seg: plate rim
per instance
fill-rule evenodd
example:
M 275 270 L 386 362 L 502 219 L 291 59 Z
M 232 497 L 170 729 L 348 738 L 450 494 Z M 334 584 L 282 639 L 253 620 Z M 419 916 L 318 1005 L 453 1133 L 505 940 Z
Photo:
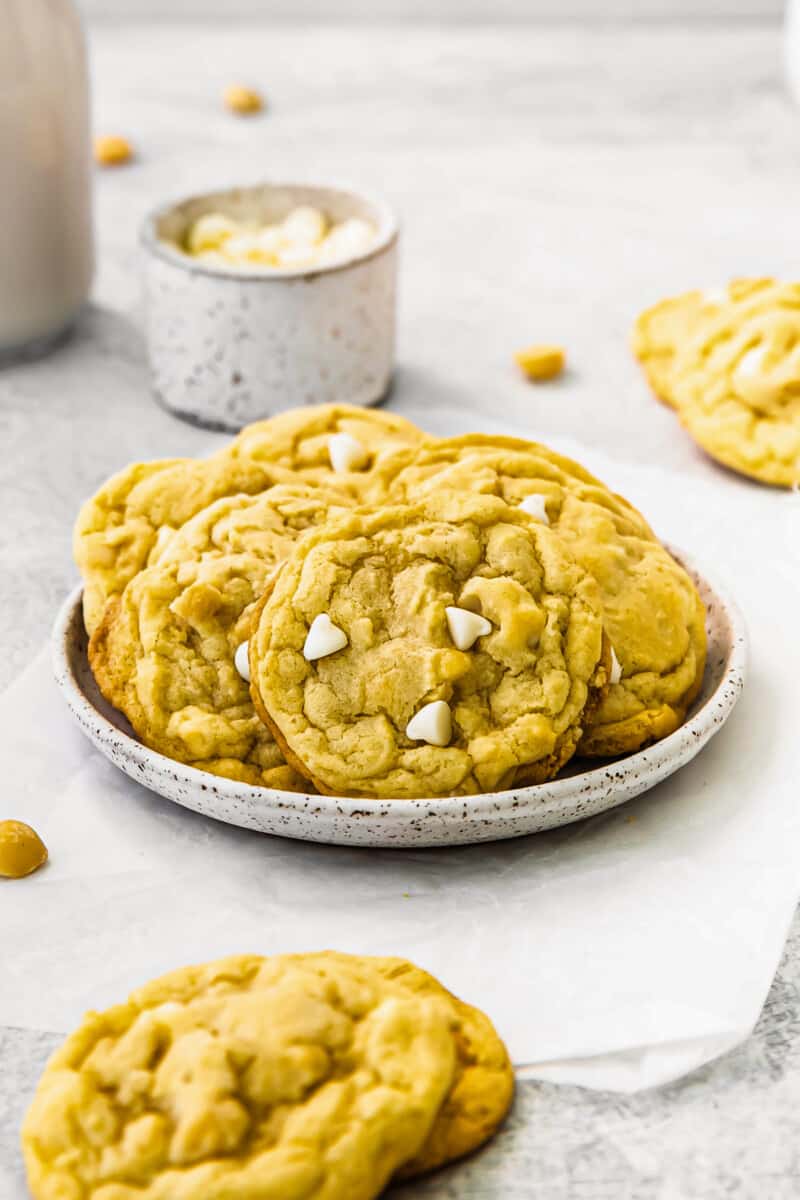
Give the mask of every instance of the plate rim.
M 465 796 L 382 799 L 293 792 L 243 783 L 176 761 L 150 748 L 116 726 L 87 697 L 74 674 L 68 648 L 71 628 L 77 615 L 82 620 L 82 583 L 73 588 L 60 606 L 51 634 L 51 659 L 56 682 L 74 719 L 87 737 L 94 742 L 86 727 L 99 722 L 106 741 L 139 769 L 153 772 L 190 787 L 212 792 L 235 803 L 247 800 L 265 812 L 277 809 L 284 816 L 293 812 L 307 819 L 311 803 L 320 817 L 417 824 L 426 816 L 459 824 L 490 818 L 494 823 L 506 816 L 518 820 L 542 802 L 545 788 L 549 808 L 603 782 L 603 770 L 624 763 L 626 775 L 657 774 L 654 784 L 687 763 L 725 723 L 742 693 L 747 677 L 748 635 L 744 618 L 728 590 L 713 574 L 699 570 L 690 556 L 668 544 L 668 551 L 714 595 L 726 613 L 732 643 L 721 679 L 699 709 L 673 732 L 654 744 L 617 759 L 597 760 L 598 765 L 573 775 L 496 792 Z M 633 797 L 623 786 L 619 800 L 606 806 L 611 809 Z M 673 767 L 661 775 L 658 768 Z M 127 774 L 112 756 L 112 763 Z

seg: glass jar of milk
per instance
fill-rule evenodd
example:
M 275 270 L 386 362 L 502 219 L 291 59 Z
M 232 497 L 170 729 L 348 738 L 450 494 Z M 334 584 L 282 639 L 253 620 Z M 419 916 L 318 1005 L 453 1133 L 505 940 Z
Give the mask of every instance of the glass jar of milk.
M 93 269 L 87 62 L 82 29 L 71 0 L 0 0 L 0 247 L 0 355 L 44 349 L 70 326 L 88 294 Z

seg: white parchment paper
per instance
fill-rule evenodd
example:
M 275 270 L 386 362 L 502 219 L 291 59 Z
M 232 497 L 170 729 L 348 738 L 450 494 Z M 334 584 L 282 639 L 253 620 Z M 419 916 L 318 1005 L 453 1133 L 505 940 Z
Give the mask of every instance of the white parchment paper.
M 673 1079 L 737 1043 L 751 1030 L 770 984 L 800 890 L 800 788 L 797 755 L 800 703 L 800 496 L 742 483 L 709 466 L 708 483 L 693 484 L 650 465 L 625 466 L 566 442 L 562 447 L 643 508 L 660 533 L 726 580 L 743 609 L 752 638 L 748 687 L 728 725 L 692 764 L 642 798 L 589 822 L 517 841 L 448 850 L 380 851 L 307 845 L 239 830 L 193 814 L 135 785 L 99 756 L 73 725 L 51 679 L 47 651 L 0 699 L 0 761 L 3 765 L 2 814 L 28 820 L 42 833 L 52 856 L 46 869 L 22 882 L 0 882 L 0 1024 L 68 1031 L 85 1009 L 115 1002 L 141 981 L 181 964 L 235 952 L 274 952 L 326 948 L 409 956 L 492 1015 L 523 1075 L 626 1091 Z M 437 433 L 469 426 L 463 414 L 439 414 Z M 430 414 L 408 412 L 431 427 Z

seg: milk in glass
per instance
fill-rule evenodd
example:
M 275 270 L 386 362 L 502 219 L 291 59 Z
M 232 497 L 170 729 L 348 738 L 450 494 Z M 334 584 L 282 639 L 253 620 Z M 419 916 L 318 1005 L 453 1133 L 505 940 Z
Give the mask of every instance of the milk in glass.
M 91 214 L 88 88 L 85 46 L 79 19 L 69 0 L 0 0 L 0 354 L 44 348 L 68 328 L 88 295 L 93 269 Z

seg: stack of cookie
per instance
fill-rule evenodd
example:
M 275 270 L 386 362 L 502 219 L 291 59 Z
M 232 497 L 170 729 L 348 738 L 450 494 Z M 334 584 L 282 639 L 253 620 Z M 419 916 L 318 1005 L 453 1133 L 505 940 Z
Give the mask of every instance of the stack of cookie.
M 126 1003 L 89 1015 L 47 1064 L 24 1124 L 22 1138 L 30 1191 L 35 1200 L 87 1197 L 119 1200 L 373 1200 L 392 1178 L 411 1178 L 471 1152 L 493 1134 L 512 1104 L 513 1072 L 504 1046 L 485 1014 L 455 998 L 431 976 L 403 959 L 362 957 L 328 952 L 266 958 L 250 955 L 179 969 L 136 990 Z
M 724 289 L 696 290 L 663 301 L 640 314 L 633 331 L 633 348 L 656 395 L 676 410 L 684 426 L 706 452 L 729 468 L 767 484 L 789 487 L 800 484 L 800 284 L 764 279 L 736 279 Z
M 574 755 L 605 757 L 631 752 L 676 730 L 701 684 L 705 660 L 705 613 L 688 575 L 660 543 L 640 513 L 578 465 L 538 444 L 500 437 L 431 438 L 393 414 L 338 405 L 297 410 L 248 427 L 212 458 L 135 464 L 110 480 L 82 510 L 76 527 L 75 554 L 85 580 L 84 603 L 91 665 L 100 688 L 148 746 L 184 763 L 252 784 L 329 794 L 385 798 L 458 796 L 494 791 L 549 779 Z

